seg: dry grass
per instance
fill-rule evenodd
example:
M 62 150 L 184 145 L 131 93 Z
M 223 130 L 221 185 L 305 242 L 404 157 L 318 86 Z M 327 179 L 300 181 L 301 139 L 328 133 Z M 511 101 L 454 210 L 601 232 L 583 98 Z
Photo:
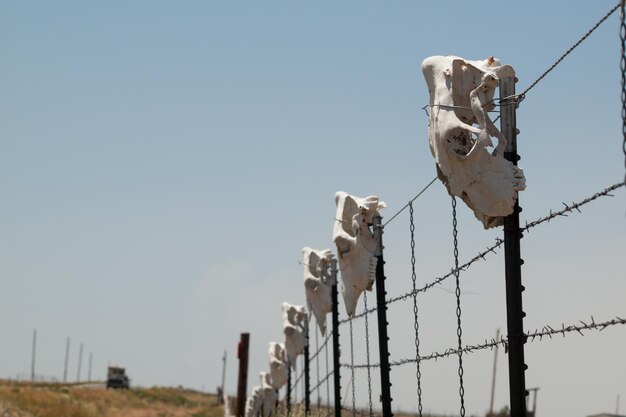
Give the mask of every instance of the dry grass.
M 188 390 L 172 388 L 158 388 L 123 390 L 107 390 L 103 388 L 54 386 L 35 387 L 23 385 L 6 385 L 0 385 L 0 417 L 222 417 L 224 413 L 222 406 L 218 406 L 215 396 Z

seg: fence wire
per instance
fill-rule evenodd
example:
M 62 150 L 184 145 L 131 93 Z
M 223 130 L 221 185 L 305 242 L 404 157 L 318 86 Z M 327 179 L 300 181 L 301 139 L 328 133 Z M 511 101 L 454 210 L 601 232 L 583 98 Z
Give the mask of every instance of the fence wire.
M 495 243 L 466 262 L 457 268 L 453 267 L 448 273 L 432 281 L 417 289 L 389 299 L 386 302 L 387 305 L 408 299 L 418 293 L 425 292 L 434 287 L 440 284 L 447 279 L 454 276 L 458 271 L 465 271 L 476 262 L 480 260 L 486 260 L 486 256 L 491 253 L 495 254 L 497 250 L 503 245 L 504 241 L 500 238 L 496 238 Z M 525 226 L 521 229 L 522 232 L 527 231 L 543 223 L 548 222 L 557 217 L 568 217 L 567 214 L 575 211 L 581 213 L 581 207 L 601 197 L 612 197 L 611 192 L 624 186 L 626 182 L 622 182 L 614 184 L 595 194 L 578 202 L 573 202 L 569 204 L 561 203 L 566 207 L 557 211 L 550 210 L 549 214 L 530 222 L 526 222 Z M 376 311 L 378 307 L 374 306 L 359 313 L 353 316 L 352 320 L 361 318 Z M 340 324 L 347 323 L 350 319 L 339 320 Z
M 584 41 L 603 23 L 619 8 L 622 3 L 621 1 L 614 7 L 603 17 L 585 34 L 565 52 L 543 73 L 534 81 L 521 93 L 517 95 L 521 101 L 529 91 L 533 88 L 555 68 L 575 49 Z
M 514 99 L 517 103 L 521 102 L 529 91 L 539 83 L 616 11 L 620 8 L 621 84 L 621 108 L 623 141 L 622 146 L 626 163 L 626 17 L 624 1 L 620 1 L 522 92 L 513 96 L 498 99 L 498 105 L 504 100 Z M 508 349 L 508 339 L 503 337 L 496 339 L 486 339 L 483 343 L 461 346 L 460 333 L 458 347 L 421 356 L 419 352 L 419 339 L 416 339 L 416 357 L 404 359 L 389 362 L 391 367 L 402 366 L 408 364 L 417 364 L 417 377 L 419 386 L 420 375 L 419 366 L 421 362 L 455 356 L 462 360 L 462 355 L 500 346 Z M 626 324 L 626 320 L 620 317 L 597 323 L 591 315 L 591 321 L 587 323 L 581 320 L 578 324 L 562 325 L 556 328 L 546 325 L 534 331 L 526 331 L 525 336 L 527 341 L 534 342 L 557 336 L 565 337 L 574 331 L 582 336 L 589 331 L 602 331 L 609 327 Z M 415 301 L 416 295 L 429 290 L 452 276 L 456 277 L 458 298 L 458 281 L 459 273 L 466 270 L 480 259 L 485 260 L 489 253 L 495 254 L 505 241 L 496 237 L 495 243 L 460 266 L 456 257 L 454 267 L 446 274 L 419 288 L 415 287 L 415 273 L 413 256 L 413 287 L 411 291 L 385 301 L 385 306 L 411 298 Z M 350 348 L 351 364 L 343 363 L 339 365 L 352 371 L 352 409 L 341 407 L 343 410 L 351 412 L 353 416 L 377 416 L 372 412 L 371 393 L 371 381 L 369 384 L 369 413 L 356 409 L 355 401 L 354 370 L 367 368 L 369 381 L 371 368 L 380 368 L 380 363 L 371 363 L 369 355 L 369 344 L 367 351 L 367 364 L 354 364 L 353 338 L 352 331 L 353 320 L 365 317 L 366 323 L 366 339 L 368 339 L 367 316 L 376 311 L 377 307 L 368 308 L 365 301 L 363 311 L 350 318 L 340 320 L 338 324 L 350 323 Z M 526 222 L 524 227 L 520 228 L 520 232 L 528 232 L 538 225 L 549 222 L 556 217 L 567 217 L 569 213 L 580 212 L 581 207 L 601 197 L 612 196 L 611 192 L 626 184 L 626 180 L 608 187 L 579 202 L 563 203 L 564 208 L 556 211 L 550 210 L 549 214 L 531 222 Z M 333 334 L 328 332 L 323 343 L 320 347 L 316 337 L 316 352 L 311 356 L 310 361 L 318 358 L 323 350 L 326 354 L 326 374 L 321 380 L 319 374 L 319 362 L 317 362 L 317 384 L 306 395 L 320 391 L 321 385 L 326 384 L 328 408 L 330 399 L 329 379 L 335 373 L 328 367 L 328 343 Z M 438 178 L 435 177 L 414 197 L 385 223 L 383 227 L 395 219 L 408 207 L 411 212 L 411 233 L 413 234 L 414 226 L 412 220 L 413 210 L 412 203 L 426 191 Z M 461 400 L 461 415 L 464 415 L 463 399 L 462 362 L 460 362 Z M 297 399 L 297 388 L 300 381 L 304 376 L 304 372 L 300 372 L 292 386 Z M 416 310 L 415 326 L 418 326 Z M 418 396 L 422 395 L 418 386 Z M 419 411 L 421 415 L 421 397 Z
M 626 325 L 626 319 L 619 317 L 609 320 L 597 323 L 591 315 L 591 321 L 587 323 L 581 320 L 578 324 L 562 325 L 556 328 L 546 325 L 540 329 L 525 332 L 526 339 L 531 342 L 541 341 L 545 338 L 552 338 L 559 335 L 566 337 L 567 334 L 575 332 L 584 337 L 584 331 L 591 331 L 593 330 L 602 331 L 609 327 L 620 325 Z M 467 345 L 461 348 L 450 348 L 440 352 L 435 352 L 418 358 L 422 362 L 432 360 L 436 360 L 452 356 L 458 356 L 459 352 L 466 353 L 472 353 L 483 350 L 503 346 L 506 350 L 508 343 L 508 338 L 502 337 L 499 339 L 494 339 L 486 340 L 482 343 L 471 345 Z M 393 367 L 417 363 L 415 358 L 404 359 L 393 361 L 389 365 Z M 368 364 L 341 364 L 341 367 L 357 369 L 366 369 Z M 379 368 L 381 363 L 375 363 L 368 366 L 372 368 Z

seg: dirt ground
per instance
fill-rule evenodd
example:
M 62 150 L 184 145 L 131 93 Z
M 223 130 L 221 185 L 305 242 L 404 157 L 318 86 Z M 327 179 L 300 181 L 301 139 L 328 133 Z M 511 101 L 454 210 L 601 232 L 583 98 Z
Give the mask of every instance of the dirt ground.
M 213 395 L 177 388 L 137 388 L 129 390 L 109 390 L 97 387 L 71 387 L 51 384 L 40 386 L 17 385 L 5 383 L 0 385 L 0 417 L 223 417 L 224 413 L 223 407 L 217 404 L 217 398 Z

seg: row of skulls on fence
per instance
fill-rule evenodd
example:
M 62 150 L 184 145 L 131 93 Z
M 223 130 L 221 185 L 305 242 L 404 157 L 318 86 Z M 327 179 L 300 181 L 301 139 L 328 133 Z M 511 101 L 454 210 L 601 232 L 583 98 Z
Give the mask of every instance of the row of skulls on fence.
M 332 310 L 332 290 L 336 282 L 337 260 L 331 250 L 316 250 L 309 247 L 303 247 L 304 283 L 308 312 L 305 306 L 282 303 L 282 310 L 284 342 L 269 342 L 269 354 L 270 372 L 260 372 L 260 385 L 254 387 L 246 402 L 246 417 L 272 416 L 278 397 L 277 391 L 288 382 L 289 367 L 295 368 L 297 357 L 303 353 L 308 341 L 308 325 L 310 318 L 314 316 L 322 335 L 327 334 L 326 317 Z M 341 274 L 340 285 L 348 317 L 353 315 L 360 295 L 366 290 L 371 290 L 374 282 L 377 259 L 375 255 L 376 245 L 371 228 L 373 219 L 385 205 L 375 196 L 359 198 L 340 191 L 335 194 L 337 209 L 336 221 L 333 230 L 333 239 L 337 247 L 338 261 Z
M 487 114 L 495 108 L 494 97 L 495 89 L 501 77 L 515 77 L 515 72 L 511 66 L 502 64 L 493 57 L 480 61 L 470 61 L 454 56 L 434 56 L 423 60 L 422 69 L 429 91 L 429 145 L 436 162 L 437 175 L 446 187 L 450 196 L 462 199 L 486 229 L 502 225 L 504 217 L 513 212 L 518 192 L 525 189 L 525 180 L 522 170 L 503 157 L 507 141 Z M 386 205 L 375 196 L 359 198 L 340 191 L 335 194 L 336 214 L 333 230 L 333 240 L 337 249 L 337 261 L 331 250 L 317 250 L 307 247 L 303 248 L 304 283 L 309 314 L 304 307 L 283 303 L 283 317 L 284 343 L 271 342 L 269 351 L 270 373 L 261 372 L 261 385 L 254 388 L 246 407 L 247 417 L 270 416 L 277 401 L 277 391 L 288 382 L 288 366 L 295 367 L 297 356 L 302 354 L 306 345 L 309 318 L 314 315 L 322 334 L 326 333 L 326 315 L 332 311 L 332 288 L 336 281 L 336 260 L 339 264 L 341 291 L 348 316 L 353 317 L 361 293 L 372 288 L 375 281 L 377 243 L 371 229 L 373 220 Z M 498 142 L 495 148 L 492 138 Z

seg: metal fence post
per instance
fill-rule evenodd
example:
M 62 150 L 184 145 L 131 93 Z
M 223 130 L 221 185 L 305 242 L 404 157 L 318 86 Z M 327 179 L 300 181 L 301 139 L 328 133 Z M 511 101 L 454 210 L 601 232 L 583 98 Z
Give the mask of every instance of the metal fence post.
M 306 344 L 304 350 L 304 394 L 305 416 L 308 416 L 310 413 L 310 361 L 309 336 L 309 323 L 308 319 L 305 323 L 305 328 L 304 328 L 306 339 Z
M 292 370 L 291 363 L 289 363 L 288 366 L 288 374 L 287 389 L 286 400 L 287 416 L 291 415 L 290 414 L 291 408 L 291 379 Z
M 382 233 L 383 235 L 382 217 L 378 215 L 373 218 L 373 232 L 376 243 L 376 249 L 375 256 L 377 257 L 376 276 L 376 290 L 378 325 L 380 363 L 381 385 L 381 397 L 383 417 L 392 417 L 391 402 L 392 402 L 391 393 L 390 371 L 389 358 L 387 326 L 388 324 L 386 314 L 387 308 L 386 299 Z
M 334 401 L 335 417 L 341 417 L 341 396 L 340 373 L 340 359 L 339 336 L 339 320 L 338 301 L 337 272 L 337 260 L 333 259 L 331 263 L 332 272 L 334 279 L 331 292 L 332 298 L 332 338 L 333 360 Z
M 510 405 L 511 417 L 526 417 L 526 396 L 525 371 L 527 367 L 524 361 L 524 346 L 527 338 L 523 329 L 523 319 L 525 314 L 522 308 L 522 293 L 524 289 L 521 280 L 521 266 L 523 262 L 520 253 L 520 242 L 522 235 L 519 225 L 519 214 L 521 210 L 518 199 L 515 205 L 513 213 L 504 218 L 505 272 L 506 290 L 509 372 Z M 517 101 L 514 97 L 516 78 L 512 77 L 500 79 L 501 117 L 501 130 L 507 141 L 504 157 L 515 165 L 520 158 L 517 152 L 517 140 L 516 115 Z

